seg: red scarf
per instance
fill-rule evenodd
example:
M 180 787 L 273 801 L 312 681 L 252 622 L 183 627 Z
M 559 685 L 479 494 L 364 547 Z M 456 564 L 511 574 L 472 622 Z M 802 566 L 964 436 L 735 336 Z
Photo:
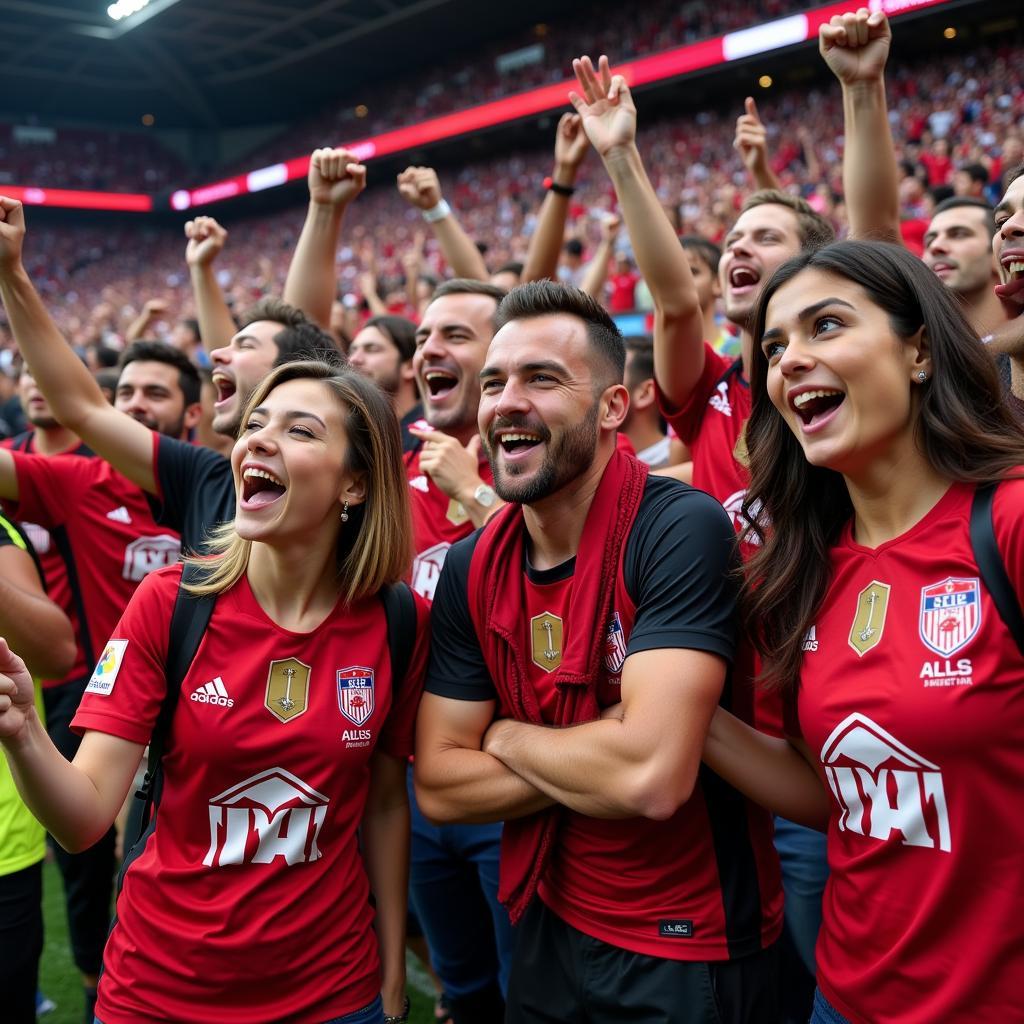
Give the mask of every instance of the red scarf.
M 553 681 L 558 695 L 553 725 L 565 726 L 598 719 L 600 711 L 595 694 L 623 547 L 633 525 L 645 488 L 648 466 L 617 450 L 607 465 L 587 515 L 578 549 L 568 615 L 573 626 Z M 503 708 L 516 720 L 544 725 L 536 695 L 529 683 L 522 643 L 522 609 L 514 596 L 520 594 L 525 530 L 520 505 L 509 504 L 486 524 L 473 553 L 468 582 L 470 611 L 485 660 Z M 530 816 L 504 823 L 500 868 L 499 898 L 506 904 L 513 924 L 519 920 L 529 903 L 548 864 L 562 811 L 556 806 Z

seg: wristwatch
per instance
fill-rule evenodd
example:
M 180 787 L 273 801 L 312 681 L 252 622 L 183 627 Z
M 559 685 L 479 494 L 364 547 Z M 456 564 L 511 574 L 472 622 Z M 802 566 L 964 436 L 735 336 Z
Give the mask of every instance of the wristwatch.
M 497 500 L 497 495 L 493 487 L 485 483 L 481 483 L 473 492 L 473 497 L 475 501 L 485 509 L 491 508 Z

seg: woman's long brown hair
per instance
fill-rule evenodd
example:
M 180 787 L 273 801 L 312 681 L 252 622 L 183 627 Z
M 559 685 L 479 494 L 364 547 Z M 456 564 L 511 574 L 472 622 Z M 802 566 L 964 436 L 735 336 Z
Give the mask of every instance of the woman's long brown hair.
M 1024 464 L 1024 431 L 1003 400 L 995 363 L 965 319 L 955 297 L 921 261 L 901 247 L 885 243 L 845 241 L 794 258 L 778 269 L 762 290 L 753 316 L 752 412 L 746 428 L 751 480 L 742 511 L 751 525 L 745 535 L 761 542 L 758 551 L 748 562 L 740 602 L 742 623 L 763 658 L 762 679 L 769 687 L 794 690 L 799 676 L 803 638 L 815 620 L 830 581 L 830 550 L 854 512 L 845 482 L 840 473 L 808 464 L 797 439 L 771 401 L 767 391 L 768 362 L 759 344 L 765 329 L 767 305 L 777 290 L 807 268 L 831 273 L 858 284 L 888 316 L 895 334 L 908 339 L 923 327 L 930 347 L 932 377 L 921 386 L 915 428 L 916 443 L 934 470 L 953 481 L 983 483 L 999 481 Z

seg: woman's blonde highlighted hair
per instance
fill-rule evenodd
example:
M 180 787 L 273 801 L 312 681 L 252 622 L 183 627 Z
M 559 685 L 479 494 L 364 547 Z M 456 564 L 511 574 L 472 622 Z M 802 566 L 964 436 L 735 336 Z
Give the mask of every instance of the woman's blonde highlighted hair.
M 277 386 L 292 380 L 320 380 L 342 407 L 347 438 L 347 470 L 365 474 L 366 494 L 364 503 L 350 508 L 348 522 L 341 525 L 337 553 L 339 589 L 348 604 L 372 595 L 386 585 L 403 579 L 409 571 L 413 550 L 411 515 L 399 424 L 390 401 L 371 380 L 351 370 L 312 360 L 287 363 L 273 370 L 253 392 L 242 416 L 243 431 L 254 409 L 262 405 Z M 188 592 L 197 596 L 222 593 L 238 582 L 247 569 L 252 542 L 239 537 L 231 521 L 211 529 L 207 547 L 211 557 L 191 557 L 185 560 L 200 571 L 200 582 L 185 585 Z

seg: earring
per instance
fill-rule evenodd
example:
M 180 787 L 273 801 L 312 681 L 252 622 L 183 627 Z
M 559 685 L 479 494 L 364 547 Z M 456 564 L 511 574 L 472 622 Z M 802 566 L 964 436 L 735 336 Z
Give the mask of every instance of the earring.
M 927 379 L 928 376 L 926 372 L 922 370 L 923 371 L 919 371 L 917 375 L 919 382 L 924 383 Z
M 346 499 L 343 504 L 343 508 L 340 517 L 341 522 L 346 523 L 349 519 L 348 508 L 349 510 L 349 503 Z

